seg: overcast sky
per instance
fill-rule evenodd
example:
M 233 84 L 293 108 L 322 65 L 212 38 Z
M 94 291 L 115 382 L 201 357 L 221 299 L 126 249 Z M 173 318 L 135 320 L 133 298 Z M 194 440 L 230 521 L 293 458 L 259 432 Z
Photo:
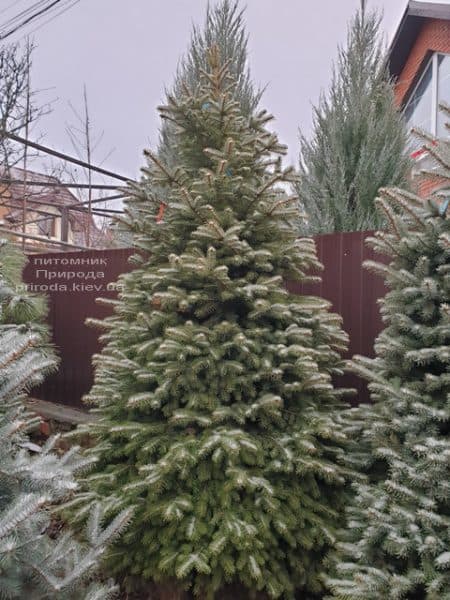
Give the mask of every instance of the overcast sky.
M 133 178 L 138 176 L 143 148 L 157 145 L 159 120 L 155 107 L 164 100 L 164 87 L 171 85 L 178 60 L 187 47 L 193 23 L 203 23 L 207 0 L 80 0 L 74 7 L 32 33 L 37 47 L 34 56 L 32 78 L 33 88 L 52 90 L 42 96 L 55 99 L 52 111 L 32 134 L 44 133 L 44 143 L 67 152 L 73 152 L 65 130 L 67 122 L 75 122 L 68 101 L 81 109 L 83 83 L 87 88 L 92 122 L 97 133 L 104 131 L 104 137 L 92 162 L 100 162 L 111 148 L 116 148 L 104 165 Z M 295 161 L 298 153 L 298 127 L 308 132 L 311 124 L 311 104 L 316 102 L 321 90 L 327 87 L 337 44 L 345 41 L 347 22 L 359 4 L 359 0 L 248 0 L 241 5 L 246 6 L 246 20 L 250 41 L 250 65 L 254 80 L 267 88 L 261 104 L 277 117 L 274 126 L 282 142 L 288 144 L 290 161 Z M 384 11 L 383 25 L 387 38 L 391 39 L 405 7 L 407 0 L 370 0 L 368 6 L 376 6 Z M 0 24 L 32 1 L 18 0 L 8 10 L 11 0 L 0 0 Z M 34 28 L 29 27 L 10 39 L 17 40 Z

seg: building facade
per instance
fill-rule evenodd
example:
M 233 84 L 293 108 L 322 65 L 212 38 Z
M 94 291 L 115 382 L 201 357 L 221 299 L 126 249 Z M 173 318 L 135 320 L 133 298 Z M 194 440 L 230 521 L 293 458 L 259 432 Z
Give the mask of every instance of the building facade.
M 395 35 L 389 51 L 389 72 L 395 83 L 395 95 L 398 105 L 404 112 L 408 128 L 422 130 L 436 137 L 442 138 L 450 135 L 445 125 L 447 119 L 439 108 L 440 103 L 450 104 L 450 3 L 421 2 L 410 0 Z M 411 134 L 411 155 L 415 161 L 416 175 L 421 169 L 429 167 L 426 154 L 423 150 L 421 140 Z M 419 193 L 424 196 L 437 187 L 441 187 L 444 183 L 419 174 L 416 178 Z
M 27 170 L 26 175 L 22 168 L 12 167 L 1 177 L 0 192 L 0 229 L 3 234 L 7 229 L 17 241 L 25 235 L 25 247 L 28 252 L 42 252 L 48 248 L 59 251 L 88 246 L 95 248 L 109 247 L 110 243 L 108 232 L 99 227 L 93 217 L 77 197 L 55 177 Z

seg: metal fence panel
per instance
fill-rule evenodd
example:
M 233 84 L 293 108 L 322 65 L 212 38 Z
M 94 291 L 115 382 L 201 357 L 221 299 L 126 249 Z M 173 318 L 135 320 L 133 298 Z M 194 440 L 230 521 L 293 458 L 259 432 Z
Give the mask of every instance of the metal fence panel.
M 133 269 L 128 260 L 133 253 L 132 249 L 113 249 L 31 255 L 24 273 L 24 279 L 32 291 L 47 293 L 49 304 L 49 321 L 53 334 L 53 340 L 60 357 L 60 364 L 58 372 L 49 377 L 39 389 L 33 392 L 37 398 L 72 406 L 82 406 L 82 396 L 89 391 L 93 381 L 92 356 L 100 350 L 97 331 L 85 324 L 87 317 L 102 319 L 110 313 L 109 309 L 96 303 L 98 297 L 115 298 L 116 292 L 110 288 L 120 274 Z M 287 282 L 286 286 L 292 293 L 320 295 L 331 302 L 334 311 L 342 315 L 344 328 L 351 337 L 347 358 L 357 354 L 373 357 L 373 341 L 382 327 L 377 302 L 386 292 L 382 279 L 362 267 L 363 260 L 374 259 L 374 252 L 364 243 L 370 232 L 351 232 L 316 236 L 318 256 L 324 267 L 321 284 L 302 284 L 298 282 Z M 357 401 L 368 401 L 367 385 L 354 375 L 347 374 L 336 382 L 341 386 L 357 388 Z

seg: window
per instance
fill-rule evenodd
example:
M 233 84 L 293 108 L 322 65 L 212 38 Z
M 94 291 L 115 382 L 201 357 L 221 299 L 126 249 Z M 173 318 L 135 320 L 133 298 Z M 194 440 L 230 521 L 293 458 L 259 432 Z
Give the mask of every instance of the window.
M 41 235 L 43 235 L 49 238 L 55 237 L 56 231 L 56 220 L 54 216 L 49 214 L 49 216 L 40 216 L 38 221 L 37 221 L 39 233 Z M 41 213 L 46 215 L 49 213 Z
M 420 128 L 431 133 L 432 127 L 432 113 L 431 109 L 432 103 L 432 64 L 430 63 L 426 69 L 414 92 L 406 105 L 404 114 L 405 114 L 408 130 L 414 127 Z
M 437 89 L 438 105 L 444 101 L 448 104 L 450 104 L 450 55 L 439 54 L 438 57 L 438 68 Z M 438 111 L 437 120 L 437 136 L 444 136 L 449 133 L 446 129 L 445 124 L 448 117 L 442 111 Z
M 443 102 L 450 103 L 450 55 L 437 53 L 434 53 L 427 65 L 416 87 L 410 97 L 405 107 L 404 112 L 408 129 L 415 127 L 426 131 L 438 137 L 447 135 L 445 124 L 446 118 L 439 109 L 439 104 Z

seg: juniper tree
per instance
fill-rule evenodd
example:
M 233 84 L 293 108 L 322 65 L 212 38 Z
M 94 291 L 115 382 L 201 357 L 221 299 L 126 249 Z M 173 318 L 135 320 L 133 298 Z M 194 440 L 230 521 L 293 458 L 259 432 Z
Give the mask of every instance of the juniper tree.
M 380 37 L 380 16 L 375 12 L 367 12 L 363 4 L 349 25 L 347 44 L 345 48 L 339 48 L 337 62 L 334 67 L 329 92 L 321 96 L 318 106 L 314 108 L 312 138 L 308 139 L 302 134 L 300 138 L 300 177 L 296 187 L 305 217 L 300 228 L 303 232 L 309 234 L 374 229 L 382 225 L 383 216 L 374 209 L 374 201 L 380 187 L 403 185 L 409 170 L 409 160 L 407 154 L 407 136 L 403 118 L 395 104 L 393 86 L 388 77 L 385 52 Z
M 88 398 L 99 418 L 81 429 L 96 442 L 92 450 L 98 459 L 94 470 L 86 479 L 73 520 L 81 519 L 91 501 L 103 500 L 112 514 L 128 506 L 136 506 L 134 522 L 115 546 L 108 565 L 113 573 L 162 582 L 177 580 L 180 588 L 191 587 L 200 599 L 212 598 L 227 583 L 240 583 L 249 593 L 264 589 L 271 598 L 293 598 L 296 587 L 307 595 L 322 590 L 323 559 L 332 545 L 346 499 L 346 470 L 341 464 L 345 442 L 333 415 L 341 407 L 340 391 L 333 387 L 331 375 L 341 372 L 341 356 L 347 341 L 339 316 L 329 313 L 330 304 L 321 298 L 288 294 L 283 279 L 310 281 L 319 265 L 312 239 L 297 239 L 298 198 L 287 196 L 280 184 L 292 181 L 293 168 L 282 169 L 279 158 L 286 150 L 264 126 L 271 118 L 264 110 L 249 118 L 243 115 L 234 93 L 236 83 L 213 47 L 201 84 L 161 107 L 161 115 L 177 126 L 177 167 L 170 168 L 148 150 L 143 184 L 132 186 L 126 208 L 128 226 L 134 233 L 135 269 L 120 278 L 122 290 L 114 306 L 114 315 L 95 323 L 103 329 L 104 350 L 95 359 L 95 382 Z M 169 200 L 163 221 L 157 220 L 161 187 Z
M 438 193 L 426 201 L 400 189 L 383 190 L 377 204 L 385 214 L 388 230 L 371 239 L 371 246 L 391 259 L 389 264 L 368 263 L 371 267 L 383 275 L 390 290 L 382 303 L 382 314 L 386 327 L 375 342 L 376 359 L 356 357 L 354 370 L 368 380 L 373 406 L 363 406 L 350 412 L 348 428 L 355 445 L 348 457 L 354 466 L 367 475 L 367 483 L 356 486 L 356 495 L 348 510 L 348 525 L 340 545 L 337 576 L 330 581 L 333 597 L 340 600 L 374 600 L 385 599 L 444 600 L 450 598 L 450 343 L 450 220 L 448 214 L 449 188 L 441 199 Z M 440 166 L 432 175 L 450 183 L 450 144 L 449 140 L 429 145 L 428 150 Z
M 46 373 L 55 367 L 55 359 L 48 343 L 46 328 L 39 321 L 43 315 L 44 305 L 42 300 L 18 288 L 23 264 L 23 256 L 3 239 L 0 243 L 0 596 L 7 599 L 56 600 L 76 599 L 93 600 L 112 597 L 117 589 L 111 584 L 101 585 L 91 581 L 107 543 L 124 527 L 129 513 L 122 513 L 105 531 L 101 527 L 102 513 L 99 505 L 93 508 L 88 526 L 86 543 L 80 544 L 67 532 L 54 539 L 45 533 L 50 521 L 49 506 L 67 497 L 77 487 L 73 476 L 91 461 L 76 455 L 76 448 L 61 457 L 54 451 L 55 437 L 42 448 L 31 442 L 28 435 L 40 421 L 24 409 L 24 393 L 42 381 Z

